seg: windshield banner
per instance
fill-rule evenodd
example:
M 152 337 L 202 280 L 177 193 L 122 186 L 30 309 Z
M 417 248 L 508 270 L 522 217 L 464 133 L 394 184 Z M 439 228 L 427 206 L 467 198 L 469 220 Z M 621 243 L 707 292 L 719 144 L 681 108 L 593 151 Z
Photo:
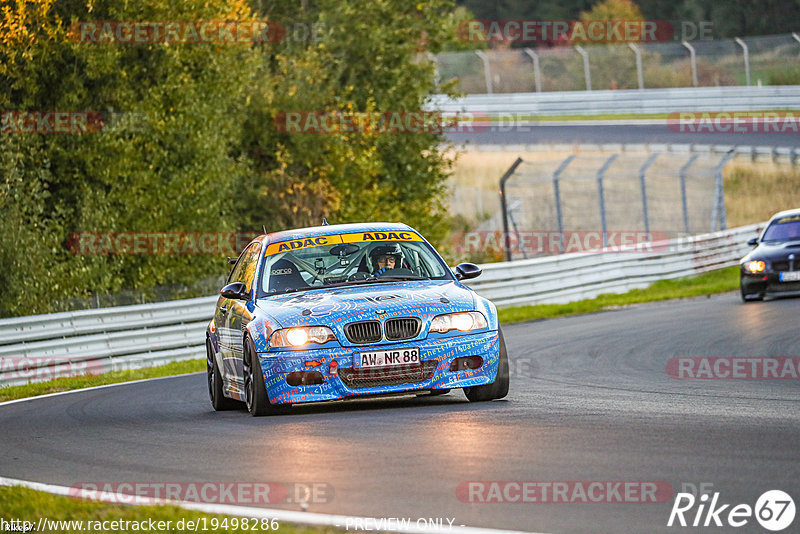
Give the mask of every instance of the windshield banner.
M 423 238 L 414 232 L 410 231 L 372 231 L 370 232 L 362 232 L 311 237 L 274 243 L 269 244 L 265 251 L 265 256 L 275 255 L 280 253 L 319 246 L 332 245 L 343 243 L 357 243 L 377 241 L 411 241 L 422 242 Z

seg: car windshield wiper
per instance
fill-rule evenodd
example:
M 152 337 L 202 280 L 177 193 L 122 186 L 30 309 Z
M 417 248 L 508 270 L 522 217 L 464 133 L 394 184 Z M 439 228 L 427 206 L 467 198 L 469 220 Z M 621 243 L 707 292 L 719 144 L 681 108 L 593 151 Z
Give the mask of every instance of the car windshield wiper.
M 309 287 L 302 287 L 288 288 L 280 291 L 276 291 L 272 292 L 266 294 L 266 296 L 270 296 L 286 294 L 291 293 L 323 288 L 325 286 L 319 286 L 315 287 L 310 285 Z
M 298 292 L 312 290 L 333 288 L 364 284 L 393 282 L 407 280 L 428 280 L 428 278 L 408 275 L 402 275 L 400 276 L 392 276 L 372 277 L 364 279 L 355 280 L 317 286 L 302 287 L 290 288 L 280 291 L 268 293 L 264 296 L 272 296 Z
M 340 283 L 341 284 L 336 284 L 329 286 L 325 286 L 327 287 L 344 286 L 364 284 L 385 282 L 386 281 L 392 281 L 388 279 L 381 277 L 373 277 L 375 276 L 369 278 L 363 279 L 354 280 Z
M 382 276 L 377 279 L 382 280 L 401 281 L 406 280 L 429 280 L 429 278 L 415 275 L 398 275 L 394 276 L 390 275 L 388 276 Z

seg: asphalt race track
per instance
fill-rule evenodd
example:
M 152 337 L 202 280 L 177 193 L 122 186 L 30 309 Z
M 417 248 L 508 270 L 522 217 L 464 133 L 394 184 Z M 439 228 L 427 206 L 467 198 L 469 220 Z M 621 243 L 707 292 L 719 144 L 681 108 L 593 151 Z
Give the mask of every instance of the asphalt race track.
M 712 483 L 721 503 L 753 505 L 765 490 L 782 489 L 800 501 L 800 382 L 796 380 L 677 380 L 666 375 L 666 362 L 674 356 L 800 357 L 799 298 L 743 305 L 734 293 L 714 297 L 643 305 L 598 314 L 508 326 L 505 331 L 511 359 L 512 389 L 507 400 L 470 405 L 459 390 L 442 397 L 385 400 L 296 408 L 287 416 L 252 418 L 245 411 L 214 413 L 208 400 L 203 373 L 35 400 L 0 407 L 0 476 L 69 486 L 84 481 L 216 481 L 325 483 L 334 489 L 329 503 L 311 503 L 309 511 L 374 517 L 453 518 L 460 525 L 560 533 L 730 532 L 733 528 L 666 528 L 673 501 L 653 504 L 519 503 L 509 504 L 463 503 L 455 489 L 464 481 L 667 481 L 677 493 L 684 484 Z M 752 520 L 737 532 L 767 532 Z M 296 503 L 273 506 L 298 510 Z
M 518 126 L 494 127 L 487 130 L 470 133 L 447 133 L 448 140 L 458 145 L 465 143 L 473 145 L 546 144 L 660 143 L 679 144 L 800 147 L 800 134 L 792 132 L 778 133 L 750 132 L 746 134 L 734 133 L 683 133 L 672 131 L 664 124 L 637 125 L 635 120 L 632 124 L 589 125 L 549 125 L 545 123 L 534 126 Z

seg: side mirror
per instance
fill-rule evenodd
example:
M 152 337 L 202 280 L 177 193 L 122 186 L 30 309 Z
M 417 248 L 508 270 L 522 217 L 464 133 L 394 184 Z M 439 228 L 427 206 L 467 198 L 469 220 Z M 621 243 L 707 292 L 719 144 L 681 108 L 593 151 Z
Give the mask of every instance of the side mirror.
M 456 276 L 458 280 L 464 280 L 473 279 L 477 277 L 482 273 L 482 269 L 476 265 L 471 263 L 462 263 L 456 266 Z
M 238 300 L 249 300 L 249 293 L 246 289 L 245 283 L 239 282 L 234 282 L 225 286 L 224 286 L 220 292 L 221 295 L 226 298 Z
M 748 245 L 753 246 L 757 246 L 758 244 L 758 238 L 751 238 L 747 243 Z

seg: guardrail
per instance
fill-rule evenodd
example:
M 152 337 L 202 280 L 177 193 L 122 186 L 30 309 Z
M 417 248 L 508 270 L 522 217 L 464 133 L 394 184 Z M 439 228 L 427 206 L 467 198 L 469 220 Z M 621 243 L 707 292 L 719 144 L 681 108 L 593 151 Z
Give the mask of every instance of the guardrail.
M 204 357 L 204 330 L 211 318 L 217 296 L 160 303 L 86 310 L 4 319 L 0 320 L 0 386 L 16 385 L 64 376 L 148 367 L 176 361 Z
M 57 377 L 146 367 L 204 356 L 204 330 L 211 317 L 217 296 L 170 302 L 58 313 L 0 320 L 0 387 L 46 380 Z M 749 250 L 746 240 L 757 235 L 761 225 L 753 225 L 710 234 L 652 244 L 651 252 L 612 252 L 576 253 L 510 262 L 483 265 L 483 275 L 468 285 L 500 306 L 565 302 L 593 297 L 601 293 L 620 293 L 631 289 L 644 287 L 657 280 L 686 276 L 732 265 Z
M 685 88 L 548 92 L 542 93 L 470 94 L 462 98 L 453 99 L 445 95 L 433 95 L 428 107 L 448 113 L 467 112 L 497 117 L 503 114 L 516 116 L 593 115 L 608 114 L 657 113 L 713 111 L 800 110 L 800 85 L 785 86 L 769 86 L 699 87 Z
M 643 288 L 658 280 L 689 276 L 733 265 L 752 248 L 746 242 L 757 235 L 764 224 L 757 224 L 704 235 L 649 244 L 652 251 L 636 252 L 634 248 L 626 248 L 619 252 L 576 253 L 484 265 L 483 274 L 469 285 L 477 292 L 501 306 L 567 302 L 591 298 L 603 293 L 622 293 L 632 289 Z

